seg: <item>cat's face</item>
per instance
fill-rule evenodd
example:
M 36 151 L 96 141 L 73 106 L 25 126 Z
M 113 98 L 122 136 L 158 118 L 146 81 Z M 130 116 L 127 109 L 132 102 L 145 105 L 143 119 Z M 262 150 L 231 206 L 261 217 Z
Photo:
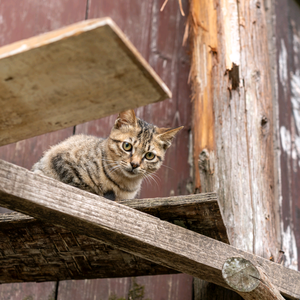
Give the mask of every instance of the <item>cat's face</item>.
M 114 126 L 108 139 L 109 157 L 108 164 L 111 168 L 112 171 L 120 172 L 126 177 L 132 178 L 137 177 L 145 177 L 158 170 L 161 166 L 167 149 L 171 144 L 172 140 L 178 131 L 182 129 L 182 127 L 174 129 L 159 128 L 140 119 L 136 118 L 133 110 L 129 110 L 119 114 Z

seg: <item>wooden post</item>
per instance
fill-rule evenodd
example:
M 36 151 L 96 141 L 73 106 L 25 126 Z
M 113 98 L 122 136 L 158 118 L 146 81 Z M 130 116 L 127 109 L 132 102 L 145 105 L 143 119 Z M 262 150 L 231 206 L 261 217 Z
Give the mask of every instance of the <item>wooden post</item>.
M 284 300 L 284 299 L 276 288 L 272 284 L 262 268 L 254 266 L 251 262 L 240 257 L 233 257 L 228 259 L 227 259 L 223 266 L 222 273 L 223 278 L 229 286 L 246 300 Z
M 276 177 L 277 168 L 274 167 L 273 111 L 266 10 L 263 1 L 242 0 L 240 1 L 224 0 L 206 1 L 198 0 L 190 0 L 189 30 L 192 48 L 191 80 L 193 93 L 193 147 L 195 191 L 208 192 L 217 191 L 225 223 L 228 229 L 231 244 L 242 249 L 267 258 L 276 257 L 279 252 L 281 244 L 279 201 Z

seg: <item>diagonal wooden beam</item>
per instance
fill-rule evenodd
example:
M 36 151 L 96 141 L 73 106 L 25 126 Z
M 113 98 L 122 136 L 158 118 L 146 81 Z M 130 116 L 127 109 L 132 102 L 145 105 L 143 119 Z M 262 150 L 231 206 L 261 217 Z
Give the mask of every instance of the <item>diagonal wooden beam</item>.
M 22 168 L 0 160 L 0 205 L 71 230 L 89 236 L 121 250 L 162 265 L 229 288 L 222 276 L 222 268 L 225 261 L 231 257 L 243 257 L 254 264 L 262 267 L 272 283 L 281 293 L 292 299 L 300 298 L 300 273 L 238 249 L 226 244 L 188 230 L 125 206 L 74 188 L 49 178 L 32 173 Z
M 0 49 L 0 146 L 45 133 L 65 128 L 116 113 L 126 109 L 133 108 L 160 101 L 171 97 L 171 92 L 141 55 L 117 26 L 110 18 L 83 21 L 63 28 L 5 46 Z
M 133 276 L 168 274 L 178 273 L 178 271 L 162 266 L 104 244 L 99 241 L 52 224 L 15 212 L 6 214 L 0 215 L 0 263 L 0 283 L 68 280 L 75 279 L 124 277 Z M 152 215 L 158 218 L 221 241 L 228 244 L 228 238 L 219 208 L 216 193 L 208 193 L 181 197 L 175 197 L 144 199 L 122 200 L 121 203 Z

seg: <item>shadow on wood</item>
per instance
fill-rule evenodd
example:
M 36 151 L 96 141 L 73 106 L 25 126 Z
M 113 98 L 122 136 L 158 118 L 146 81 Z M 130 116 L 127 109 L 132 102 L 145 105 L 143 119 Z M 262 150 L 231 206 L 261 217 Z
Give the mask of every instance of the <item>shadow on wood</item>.
M 55 180 L 31 172 L 27 170 L 0 160 L 0 205 L 37 218 L 41 220 L 93 238 L 109 246 L 183 273 L 198 277 L 226 288 L 230 288 L 221 275 L 224 262 L 230 257 L 242 257 L 262 266 L 273 285 L 283 294 L 293 299 L 300 298 L 300 273 L 218 241 L 170 223 L 123 205 L 72 187 Z
M 125 252 L 119 250 L 83 235 L 77 234 L 60 227 L 40 221 L 28 216 L 17 213 L 0 215 L 0 250 L 2 254 L 0 258 L 1 269 L 0 276 L 0 283 L 27 281 L 44 281 L 95 278 L 105 278 L 179 273 L 178 271 L 159 265 Z M 190 229 L 226 243 L 228 243 L 228 239 L 219 208 L 215 193 L 157 199 L 145 199 L 123 200 L 118 203 L 143 211 L 172 223 L 179 224 Z

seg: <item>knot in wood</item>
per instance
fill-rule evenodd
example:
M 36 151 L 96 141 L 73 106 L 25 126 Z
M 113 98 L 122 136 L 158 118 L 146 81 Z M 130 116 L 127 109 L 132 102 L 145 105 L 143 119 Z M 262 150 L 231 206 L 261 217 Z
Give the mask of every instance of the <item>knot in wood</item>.
M 261 129 L 263 136 L 266 136 L 269 132 L 269 121 L 267 117 L 266 116 L 262 116 L 260 124 L 261 125 Z
M 227 259 L 224 264 L 222 270 L 222 275 L 224 279 L 229 286 L 235 290 L 242 292 L 250 292 L 254 290 L 258 286 L 260 282 L 260 274 L 256 268 L 251 262 L 240 257 L 232 257 Z

